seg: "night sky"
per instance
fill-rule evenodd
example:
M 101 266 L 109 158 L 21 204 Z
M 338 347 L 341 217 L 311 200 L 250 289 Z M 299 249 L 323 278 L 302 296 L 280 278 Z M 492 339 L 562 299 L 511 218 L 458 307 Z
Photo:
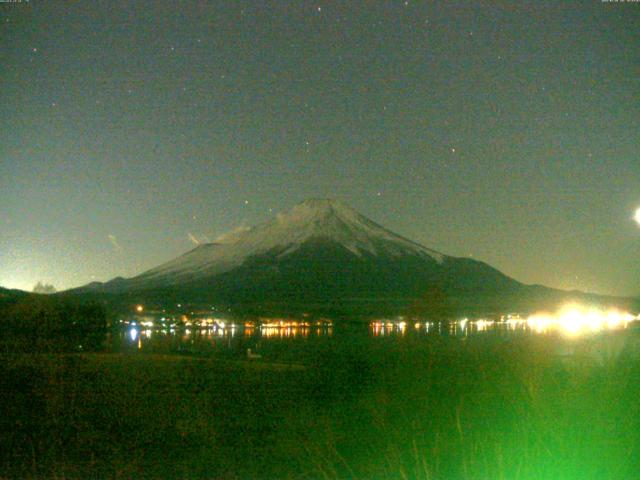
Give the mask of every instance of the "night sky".
M 0 68 L 0 286 L 31 290 L 38 280 L 62 289 L 139 273 L 236 227 L 255 224 L 309 197 L 337 197 L 387 228 L 444 253 L 481 259 L 523 282 L 622 295 L 640 294 L 640 228 L 633 218 L 640 201 L 640 3 L 603 3 L 599 1 L 391 1 L 157 2 L 109 1 L 1 3 Z

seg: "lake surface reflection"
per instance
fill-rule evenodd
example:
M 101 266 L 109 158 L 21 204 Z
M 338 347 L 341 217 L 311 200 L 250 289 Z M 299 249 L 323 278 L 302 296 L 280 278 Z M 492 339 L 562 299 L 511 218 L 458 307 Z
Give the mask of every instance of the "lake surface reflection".
M 434 339 L 445 337 L 455 340 L 467 341 L 496 339 L 501 340 L 522 336 L 549 335 L 563 339 L 564 343 L 577 343 L 576 338 L 608 337 L 614 331 L 631 330 L 636 338 L 639 334 L 637 318 L 626 316 L 577 316 L 573 314 L 556 318 L 533 316 L 525 319 L 518 316 L 505 316 L 498 320 L 478 319 L 474 320 L 464 319 L 446 322 L 410 321 L 402 318 L 377 320 L 366 322 L 333 321 L 325 319 L 314 321 L 286 320 L 254 321 L 239 322 L 203 319 L 199 321 L 159 323 L 144 317 L 122 321 L 111 337 L 111 350 L 116 351 L 137 351 L 151 353 L 180 353 L 196 355 L 212 355 L 230 358 L 245 358 L 249 354 L 267 359 L 295 359 L 295 353 L 312 351 L 318 347 L 340 344 L 365 345 L 382 341 L 401 342 L 405 339 L 415 341 Z
M 112 351 L 127 351 L 136 350 L 154 353 L 171 353 L 212 354 L 232 357 L 245 355 L 249 348 L 258 354 L 270 347 L 294 343 L 311 343 L 332 338 L 334 334 L 333 322 L 324 321 L 314 322 L 284 321 L 276 323 L 262 323 L 255 322 L 214 324 L 205 326 L 193 325 L 188 327 L 181 325 L 162 327 L 144 325 L 145 322 L 133 322 L 118 329 L 112 338 Z

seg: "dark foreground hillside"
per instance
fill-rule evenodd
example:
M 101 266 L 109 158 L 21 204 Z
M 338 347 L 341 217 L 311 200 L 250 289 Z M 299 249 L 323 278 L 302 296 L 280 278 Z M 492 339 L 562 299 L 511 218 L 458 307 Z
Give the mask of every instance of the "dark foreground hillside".
M 553 337 L 522 337 L 503 342 L 476 341 L 470 344 L 451 338 L 436 337 L 364 344 L 332 344 L 297 358 L 304 366 L 269 363 L 284 358 L 262 359 L 255 363 L 204 358 L 134 354 L 5 354 L 0 361 L 0 478 L 260 478 L 307 479 L 330 478 L 567 480 L 640 478 L 640 362 L 635 355 L 557 357 Z M 632 330 L 619 335 L 637 335 Z

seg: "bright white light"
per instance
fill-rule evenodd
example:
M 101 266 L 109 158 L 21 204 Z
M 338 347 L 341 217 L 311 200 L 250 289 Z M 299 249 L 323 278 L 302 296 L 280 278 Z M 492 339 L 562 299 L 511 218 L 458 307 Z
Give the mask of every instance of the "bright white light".
M 495 323 L 494 322 L 489 320 L 481 319 L 478 320 L 474 322 L 474 323 L 479 333 L 486 330 L 491 326 Z
M 613 309 L 606 311 L 595 308 L 587 308 L 583 306 L 573 304 L 566 306 L 554 314 L 539 313 L 531 316 L 527 319 L 527 326 L 538 333 L 542 333 L 553 329 L 557 329 L 569 336 L 576 336 L 581 334 L 609 329 L 626 328 L 627 324 L 635 319 L 633 315 Z
M 560 316 L 558 321 L 559 325 L 567 334 L 571 335 L 575 335 L 579 333 L 579 331 L 585 327 L 587 322 L 585 316 L 578 310 L 573 308 L 563 312 Z
M 530 329 L 534 330 L 538 333 L 543 333 L 547 331 L 554 323 L 554 319 L 550 315 L 542 314 L 531 315 L 527 320 L 527 325 Z
M 640 225 L 640 208 L 638 208 L 635 213 L 634 218 L 636 222 Z
M 138 335 L 138 331 L 136 328 L 132 328 L 129 333 L 132 341 L 135 341 Z

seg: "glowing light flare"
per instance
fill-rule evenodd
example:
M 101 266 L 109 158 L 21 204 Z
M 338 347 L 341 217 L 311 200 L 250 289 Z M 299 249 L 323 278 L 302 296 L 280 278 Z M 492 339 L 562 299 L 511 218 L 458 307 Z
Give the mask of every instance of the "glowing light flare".
M 588 322 L 590 325 L 592 322 L 587 320 L 586 316 L 584 316 L 577 310 L 572 309 L 561 314 L 558 320 L 559 325 L 566 333 L 570 335 L 574 335 L 578 334 L 580 330 L 587 326 Z
M 536 331 L 536 333 L 543 333 L 547 332 L 554 322 L 553 318 L 549 315 L 545 314 L 536 314 L 528 318 L 526 322 L 528 328 L 532 330 Z
M 261 319 L 260 327 L 273 328 L 284 328 L 282 329 L 291 328 L 309 328 L 311 325 L 311 323 L 306 321 L 301 321 L 282 319 Z M 320 326 L 323 325 L 320 321 L 316 323 Z
M 305 338 L 309 336 L 311 330 L 307 327 L 296 327 L 290 326 L 286 327 L 274 326 L 268 326 L 262 325 L 260 328 L 260 333 L 262 337 L 267 338 L 288 338 L 301 337 Z
M 250 327 L 245 326 L 244 331 L 244 336 L 246 337 L 250 337 L 254 334 L 255 330 L 253 326 L 248 326 Z
M 494 325 L 495 322 L 490 320 L 480 319 L 472 323 L 477 327 L 477 331 L 481 332 L 486 330 L 490 327 Z
M 593 333 L 609 329 L 626 328 L 628 323 L 637 318 L 627 312 L 623 312 L 613 309 L 606 311 L 595 308 L 588 308 L 578 305 L 568 305 L 555 314 L 539 313 L 530 316 L 527 320 L 527 326 L 538 333 L 543 333 L 553 329 L 557 329 L 569 336 L 575 336 L 589 332 Z
M 635 213 L 634 215 L 634 219 L 640 226 L 640 208 L 638 208 Z
M 527 323 L 526 321 L 518 317 L 510 317 L 503 323 L 506 323 L 508 329 L 512 330 L 516 330 L 517 328 L 521 327 Z

